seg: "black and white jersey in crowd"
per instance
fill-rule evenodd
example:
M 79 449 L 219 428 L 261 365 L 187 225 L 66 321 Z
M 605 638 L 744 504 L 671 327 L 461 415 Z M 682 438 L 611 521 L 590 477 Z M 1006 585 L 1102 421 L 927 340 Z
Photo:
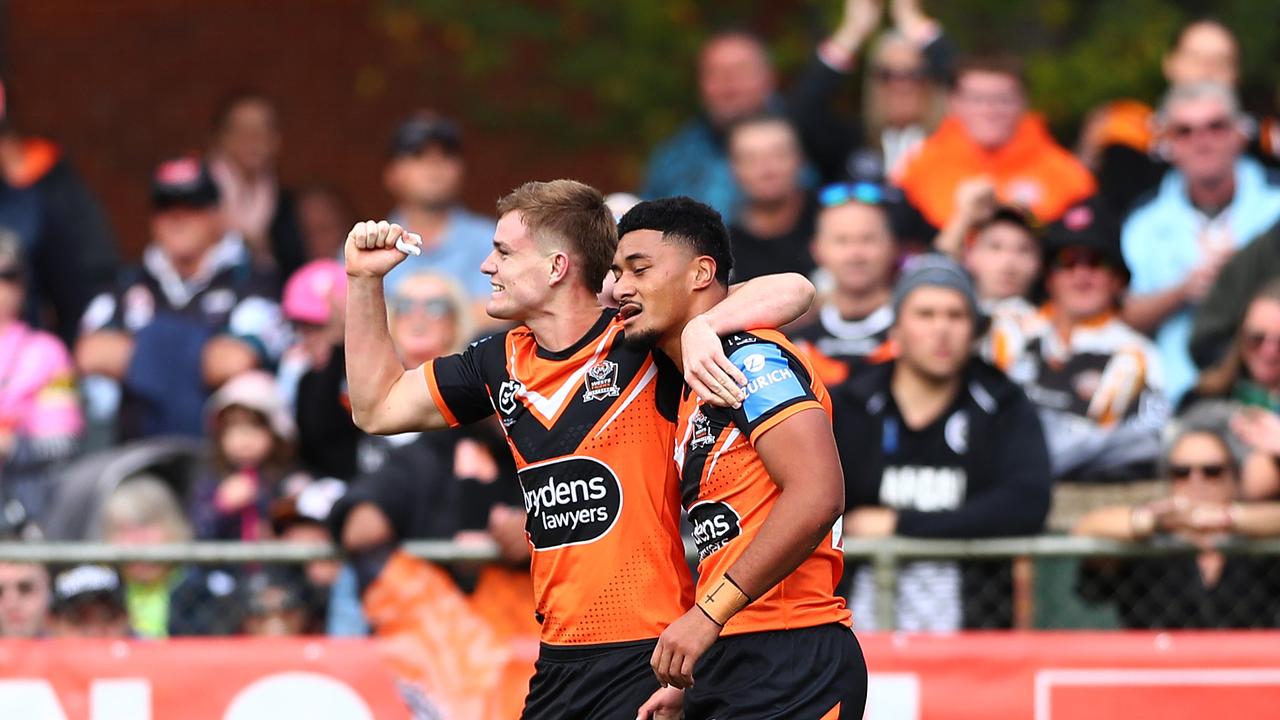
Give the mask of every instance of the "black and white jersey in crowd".
M 892 308 L 888 305 L 881 306 L 864 318 L 852 320 L 843 319 L 834 305 L 829 303 L 820 308 L 816 321 L 787 333 L 789 338 L 808 356 L 824 383 L 831 385 L 839 384 L 857 369 L 869 363 L 883 362 L 893 356 L 888 336 L 894 317 Z
M 1053 309 L 1047 306 L 1040 311 L 1022 339 L 1022 348 L 1006 371 L 1039 408 L 1049 444 L 1055 475 L 1087 475 L 1154 461 L 1161 451 L 1160 433 L 1170 414 L 1170 406 L 1164 394 L 1159 354 L 1154 344 L 1111 313 L 1075 326 L 1066 338 L 1053 326 Z
M 897 535 L 938 538 L 971 538 L 1039 533 L 1048 510 L 1051 480 L 1047 452 L 1036 412 L 1020 389 L 995 368 L 975 358 L 965 370 L 959 392 L 944 412 L 922 428 L 908 426 L 890 390 L 895 361 L 869 366 L 847 384 L 833 391 L 836 436 L 846 477 L 847 507 L 882 506 L 897 510 Z M 897 594 L 897 625 L 900 629 L 942 631 L 971 626 L 966 608 L 969 580 L 959 563 L 930 561 L 904 564 L 899 572 Z M 862 567 L 855 575 L 850 604 L 861 628 L 874 627 L 874 583 L 870 568 Z
M 272 275 L 254 269 L 243 241 L 239 234 L 229 233 L 209 251 L 200 269 L 191 277 L 183 280 L 158 246 L 151 245 L 144 252 L 141 264 L 126 271 L 115 289 L 97 296 L 89 304 L 81 320 L 81 333 L 87 333 L 103 329 L 113 329 L 136 333 L 163 314 L 181 317 L 217 333 L 227 333 L 251 342 L 269 364 L 278 360 L 290 342 L 290 334 L 277 300 L 278 283 Z

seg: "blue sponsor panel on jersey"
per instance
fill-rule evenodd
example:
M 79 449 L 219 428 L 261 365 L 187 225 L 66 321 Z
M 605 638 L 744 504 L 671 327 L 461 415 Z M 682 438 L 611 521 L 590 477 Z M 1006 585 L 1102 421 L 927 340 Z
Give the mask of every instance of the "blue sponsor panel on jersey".
M 766 342 L 739 348 L 730 355 L 730 359 L 747 377 L 746 397 L 742 408 L 748 422 L 752 423 L 773 410 L 808 394 L 805 386 L 795 374 L 787 358 L 778 346 Z

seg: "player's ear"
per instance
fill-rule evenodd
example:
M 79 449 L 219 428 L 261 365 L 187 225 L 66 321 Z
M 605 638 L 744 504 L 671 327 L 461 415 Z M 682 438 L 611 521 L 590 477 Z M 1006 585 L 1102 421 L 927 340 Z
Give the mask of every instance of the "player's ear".
M 558 251 L 553 253 L 549 256 L 548 279 L 548 284 L 554 286 L 567 279 L 570 271 L 570 263 L 568 255 L 563 252 Z
M 716 282 L 716 271 L 717 269 L 715 260 L 709 256 L 699 256 L 695 261 L 693 290 L 702 290 Z

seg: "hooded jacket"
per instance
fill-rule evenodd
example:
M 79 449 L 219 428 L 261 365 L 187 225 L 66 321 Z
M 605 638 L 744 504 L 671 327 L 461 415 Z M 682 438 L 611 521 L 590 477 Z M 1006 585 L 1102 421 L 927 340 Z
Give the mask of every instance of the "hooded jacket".
M 1040 115 L 1026 112 L 1020 120 L 1011 139 L 997 150 L 985 150 L 972 140 L 958 119 L 949 116 L 902 169 L 898 181 L 908 200 L 934 227 L 943 227 L 953 214 L 955 189 L 964 180 L 978 176 L 988 176 L 994 184 L 998 198 L 1003 202 L 1028 207 L 1041 222 L 1054 221 L 1073 204 L 1096 192 L 1096 183 L 1087 169 L 1051 137 Z

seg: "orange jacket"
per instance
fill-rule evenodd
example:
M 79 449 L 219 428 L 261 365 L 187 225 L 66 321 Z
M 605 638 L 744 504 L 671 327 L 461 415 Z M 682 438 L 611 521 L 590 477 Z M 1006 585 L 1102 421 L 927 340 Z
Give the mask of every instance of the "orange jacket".
M 953 214 L 955 189 L 963 181 L 974 176 L 988 176 L 995 185 L 998 197 L 1002 202 L 1026 206 L 1042 223 L 1056 220 L 1069 206 L 1096 192 L 1096 183 L 1086 168 L 1053 140 L 1040 116 L 1028 112 L 1022 117 L 1011 141 L 995 151 L 984 150 L 971 140 L 957 119 L 949 116 L 900 171 L 898 183 L 911 203 L 936 227 L 942 228 Z

